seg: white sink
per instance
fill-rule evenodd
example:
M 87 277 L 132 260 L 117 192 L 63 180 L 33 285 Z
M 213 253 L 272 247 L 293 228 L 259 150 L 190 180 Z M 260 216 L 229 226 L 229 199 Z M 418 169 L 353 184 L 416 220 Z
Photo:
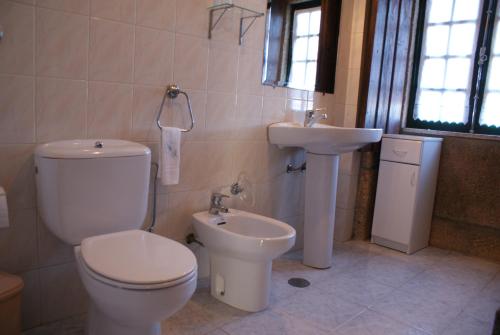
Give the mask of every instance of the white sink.
M 334 231 L 339 158 L 340 154 L 350 152 L 360 148 L 367 144 L 381 141 L 382 129 L 347 128 L 316 124 L 311 127 L 305 127 L 299 123 L 282 122 L 273 124 L 268 127 L 270 142 L 281 147 L 300 147 L 306 149 L 306 159 L 307 163 L 305 193 L 304 241 L 303 264 L 317 268 L 329 268 L 332 263 L 333 235 Z
M 273 124 L 268 127 L 269 133 L 269 140 L 272 144 L 276 144 L 281 147 L 301 147 L 312 153 L 332 155 L 350 152 L 358 149 L 369 143 L 374 143 L 381 140 L 382 133 L 382 129 L 356 128 L 351 128 L 337 127 L 320 124 L 315 124 L 311 127 L 304 127 L 302 124 L 290 122 L 282 122 Z

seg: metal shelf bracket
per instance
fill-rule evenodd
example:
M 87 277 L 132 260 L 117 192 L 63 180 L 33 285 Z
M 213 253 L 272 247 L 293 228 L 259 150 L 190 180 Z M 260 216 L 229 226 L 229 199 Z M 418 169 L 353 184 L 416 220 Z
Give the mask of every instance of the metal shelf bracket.
M 243 38 L 258 17 L 264 16 L 264 13 L 252 10 L 247 8 L 232 4 L 223 4 L 209 7 L 209 21 L 208 38 L 211 39 L 213 31 L 224 15 L 229 9 L 236 8 L 241 10 L 240 18 L 239 35 L 239 45 L 242 45 Z M 251 20 L 245 27 L 245 20 Z M 216 18 L 216 12 L 221 12 L 218 13 Z

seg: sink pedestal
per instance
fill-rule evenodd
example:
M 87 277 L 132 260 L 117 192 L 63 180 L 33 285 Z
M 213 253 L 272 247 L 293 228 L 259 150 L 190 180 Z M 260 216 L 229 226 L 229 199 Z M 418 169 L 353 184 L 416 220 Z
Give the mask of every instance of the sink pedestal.
M 328 268 L 331 266 L 332 256 L 336 201 L 338 173 L 340 155 L 328 155 L 309 153 L 306 153 L 307 168 L 306 171 L 305 204 L 304 238 L 303 259 L 303 264 L 309 266 L 316 268 Z

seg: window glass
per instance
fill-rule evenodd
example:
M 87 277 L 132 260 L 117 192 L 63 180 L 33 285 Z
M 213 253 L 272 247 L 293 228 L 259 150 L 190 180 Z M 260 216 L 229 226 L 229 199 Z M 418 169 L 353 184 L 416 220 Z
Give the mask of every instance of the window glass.
M 490 56 L 489 65 L 483 102 L 479 118 L 479 125 L 500 127 L 500 30 L 500 15 L 496 15 L 496 19 L 494 33 Z M 497 9 L 497 14 L 500 14 L 499 9 Z
M 429 0 L 427 3 L 425 23 L 423 30 L 423 35 L 419 77 L 413 114 L 413 118 L 423 121 L 458 123 L 468 123 L 469 108 L 468 97 L 470 96 L 475 46 L 478 31 L 479 19 L 479 10 L 480 0 Z
M 311 8 L 295 10 L 294 14 L 292 44 L 292 56 L 288 81 L 288 87 L 313 91 L 315 87 L 318 48 L 321 14 L 321 6 Z

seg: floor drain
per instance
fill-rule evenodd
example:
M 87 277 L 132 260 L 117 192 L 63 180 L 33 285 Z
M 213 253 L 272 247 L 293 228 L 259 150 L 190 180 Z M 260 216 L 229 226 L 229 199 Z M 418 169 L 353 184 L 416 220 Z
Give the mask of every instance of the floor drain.
M 307 280 L 303 278 L 291 278 L 288 280 L 288 284 L 294 287 L 303 288 L 308 287 L 310 284 L 311 283 Z

